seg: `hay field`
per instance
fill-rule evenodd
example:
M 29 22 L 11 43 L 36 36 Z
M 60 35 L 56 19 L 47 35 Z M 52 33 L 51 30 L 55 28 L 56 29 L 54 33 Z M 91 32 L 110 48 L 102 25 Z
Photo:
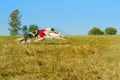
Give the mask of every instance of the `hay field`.
M 31 42 L 30 44 L 23 44 L 16 43 L 14 40 L 19 37 L 18 36 L 14 37 L 15 36 L 1 36 L 0 39 L 0 80 L 120 80 L 120 37 L 119 35 L 115 35 L 107 36 L 103 35 L 105 36 L 68 36 L 67 35 L 66 40 L 56 40 L 58 39 L 40 41 L 35 43 Z

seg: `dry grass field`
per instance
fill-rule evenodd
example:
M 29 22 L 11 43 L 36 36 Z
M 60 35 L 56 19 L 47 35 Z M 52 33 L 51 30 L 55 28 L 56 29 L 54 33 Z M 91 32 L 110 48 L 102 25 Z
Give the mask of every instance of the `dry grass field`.
M 11 36 L 1 36 L 0 39 L 0 80 L 120 80 L 120 37 L 119 35 L 115 35 L 107 36 L 103 35 L 105 36 L 68 36 L 67 35 L 66 40 L 56 40 L 58 39 L 41 41 L 34 43 L 33 41 L 29 44 L 20 44 L 14 41 L 14 40 L 18 38 L 18 35 L 17 37 Z

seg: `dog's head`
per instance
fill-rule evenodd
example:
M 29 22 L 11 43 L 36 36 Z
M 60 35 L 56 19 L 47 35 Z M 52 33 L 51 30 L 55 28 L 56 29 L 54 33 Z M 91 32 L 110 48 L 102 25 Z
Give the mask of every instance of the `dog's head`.
M 49 33 L 53 32 L 57 32 L 54 28 L 48 27 L 44 29 Z

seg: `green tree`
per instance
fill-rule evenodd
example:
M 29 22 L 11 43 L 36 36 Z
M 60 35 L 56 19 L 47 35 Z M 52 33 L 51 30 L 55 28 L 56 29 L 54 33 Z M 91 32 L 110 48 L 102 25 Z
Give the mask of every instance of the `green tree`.
M 107 27 L 105 30 L 106 35 L 116 35 L 117 31 L 117 29 L 112 27 Z
M 25 34 L 28 32 L 28 29 L 26 25 L 24 25 L 21 29 L 22 33 Z
M 19 34 L 21 22 L 20 19 L 22 15 L 20 15 L 20 13 L 18 9 L 15 9 L 14 12 L 13 10 L 9 16 L 9 22 L 8 23 L 11 28 L 8 28 L 10 32 L 10 35 L 15 35 Z
M 87 33 L 90 35 L 104 35 L 104 32 L 99 29 L 100 28 L 94 27 Z
M 30 25 L 28 31 L 30 32 L 36 30 L 38 30 L 40 28 L 36 25 Z

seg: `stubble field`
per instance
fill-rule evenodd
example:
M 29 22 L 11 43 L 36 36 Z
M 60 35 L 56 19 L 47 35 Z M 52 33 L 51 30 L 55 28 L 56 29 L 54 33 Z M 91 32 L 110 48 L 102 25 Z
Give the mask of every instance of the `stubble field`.
M 1 36 L 0 39 L 0 80 L 120 80 L 120 36 L 118 35 L 113 35 L 107 36 L 103 35 L 105 36 L 66 36 L 66 40 L 56 40 L 58 39 L 41 41 L 34 43 L 33 41 L 29 44 L 20 44 L 14 41 L 20 36 Z

